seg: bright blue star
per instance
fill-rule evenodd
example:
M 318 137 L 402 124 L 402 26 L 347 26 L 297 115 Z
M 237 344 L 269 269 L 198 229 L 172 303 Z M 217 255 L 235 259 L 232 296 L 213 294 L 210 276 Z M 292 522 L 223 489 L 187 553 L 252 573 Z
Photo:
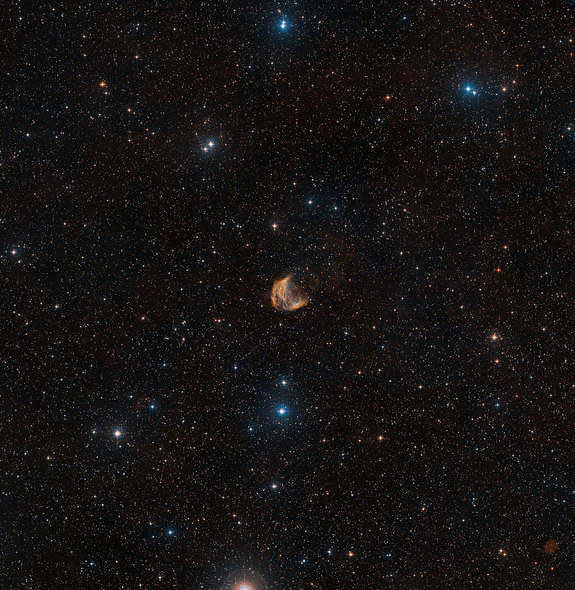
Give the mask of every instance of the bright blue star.
M 281 417 L 285 417 L 289 412 L 289 408 L 284 404 L 280 404 L 276 409 L 276 413 Z
M 478 91 L 474 84 L 470 83 L 466 83 L 463 87 L 463 91 L 466 95 L 471 96 L 476 96 L 478 93 Z
M 208 153 L 214 151 L 217 147 L 217 143 L 216 139 L 212 138 L 209 138 L 202 146 L 202 151 L 206 153 Z
M 278 29 L 283 32 L 287 31 L 290 27 L 290 23 L 284 18 L 282 18 L 278 24 Z
M 175 527 L 170 527 L 172 526 L 165 528 L 165 533 L 166 537 L 171 538 L 172 538 L 176 537 L 177 533 L 177 531 Z

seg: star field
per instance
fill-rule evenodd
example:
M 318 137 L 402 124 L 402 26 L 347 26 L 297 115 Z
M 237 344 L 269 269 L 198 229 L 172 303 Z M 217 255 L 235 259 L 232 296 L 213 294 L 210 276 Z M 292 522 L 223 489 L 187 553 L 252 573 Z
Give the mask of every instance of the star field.
M 459 589 L 508 590 L 575 588 L 575 404 L 575 275 L 573 174 L 575 170 L 575 3 L 566 1 L 282 2 L 225 1 L 37 2 L 11 1 L 6 11 L 2 91 L 0 252 L 2 312 L 0 424 L 0 588 L 36 590 L 66 588 L 261 590 L 352 588 L 371 590 Z

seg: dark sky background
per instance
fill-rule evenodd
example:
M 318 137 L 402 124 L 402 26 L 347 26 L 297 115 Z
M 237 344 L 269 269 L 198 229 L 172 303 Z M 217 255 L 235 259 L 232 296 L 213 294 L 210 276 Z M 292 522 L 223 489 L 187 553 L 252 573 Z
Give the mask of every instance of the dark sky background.
M 0 217 L 0 588 L 7 589 L 229 589 L 245 574 L 253 590 L 353 588 L 359 590 L 510 590 L 575 588 L 575 360 L 575 182 L 575 3 L 568 1 L 204 1 L 51 2 L 10 0 L 2 17 Z M 292 293 L 309 299 L 296 311 L 274 310 L 269 299 L 274 281 L 288 276 Z

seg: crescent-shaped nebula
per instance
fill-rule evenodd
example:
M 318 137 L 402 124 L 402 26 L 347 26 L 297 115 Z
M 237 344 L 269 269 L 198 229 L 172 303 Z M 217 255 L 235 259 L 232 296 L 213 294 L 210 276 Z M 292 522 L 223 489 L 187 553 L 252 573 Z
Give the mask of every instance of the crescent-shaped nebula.
M 272 305 L 275 309 L 282 311 L 291 312 L 306 306 L 309 301 L 308 297 L 294 281 L 291 274 L 281 279 L 275 281 L 272 288 L 270 297 Z

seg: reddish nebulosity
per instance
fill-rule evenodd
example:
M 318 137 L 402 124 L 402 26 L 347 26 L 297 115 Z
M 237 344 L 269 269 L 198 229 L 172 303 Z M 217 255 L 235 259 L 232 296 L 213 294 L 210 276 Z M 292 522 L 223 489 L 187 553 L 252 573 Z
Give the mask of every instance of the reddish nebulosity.
M 294 311 L 306 306 L 310 300 L 295 283 L 292 279 L 292 275 L 288 275 L 282 279 L 275 281 L 273 285 L 270 298 L 272 304 L 275 309 L 283 311 Z
M 550 555 L 552 555 L 557 549 L 559 544 L 557 540 L 553 539 L 551 539 L 546 542 L 544 546 L 544 550 L 545 554 Z

